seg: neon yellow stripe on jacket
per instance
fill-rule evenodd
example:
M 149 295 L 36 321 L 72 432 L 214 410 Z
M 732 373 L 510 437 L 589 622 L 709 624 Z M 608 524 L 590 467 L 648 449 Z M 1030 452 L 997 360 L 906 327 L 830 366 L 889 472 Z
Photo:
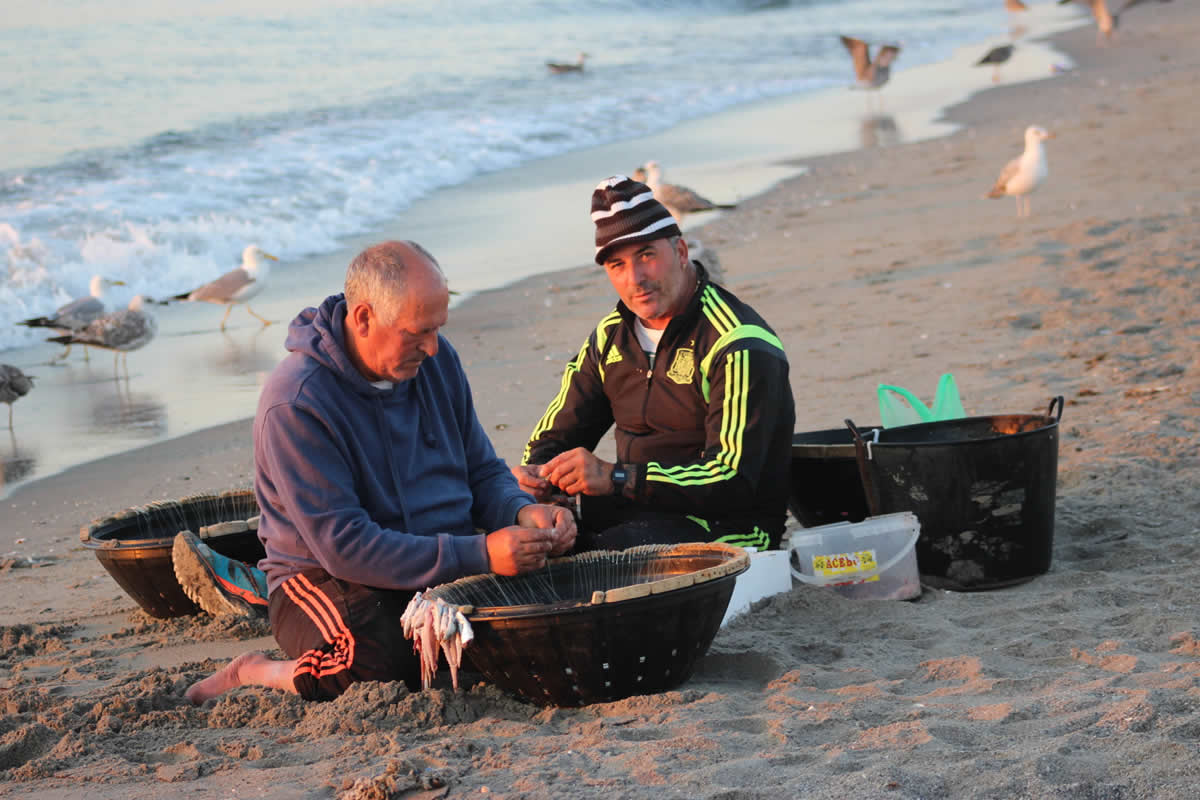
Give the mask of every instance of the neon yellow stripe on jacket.
M 525 448 L 522 459 L 523 464 L 528 462 L 532 445 L 543 433 L 553 427 L 554 419 L 564 406 L 573 377 L 578 373 L 586 357 L 589 342 L 585 340 L 576 357 L 565 367 L 560 384 L 560 389 L 535 427 Z M 598 352 L 602 352 L 607 339 L 609 327 L 620 322 L 620 314 L 615 310 L 599 322 L 595 332 Z M 603 364 L 598 365 L 603 381 Z
M 770 543 L 770 535 L 757 526 L 754 526 L 753 531 L 749 533 L 739 534 L 732 534 L 720 537 L 714 541 L 718 542 L 743 547 L 753 547 L 760 551 L 768 550 Z
M 702 395 L 707 404 L 710 397 L 710 385 L 708 376 L 712 358 L 725 347 L 731 343 L 743 339 L 759 339 L 783 351 L 782 343 L 775 335 L 765 328 L 755 325 L 741 325 L 721 335 L 710 349 L 700 365 Z
M 740 325 L 736 315 L 716 289 L 710 285 L 706 287 L 701 299 L 701 309 L 720 336 Z
M 721 448 L 713 457 L 701 464 L 664 467 L 657 462 L 650 462 L 647 467 L 646 480 L 663 482 L 683 486 L 701 485 L 727 480 L 735 476 L 742 457 L 748 404 L 749 372 L 749 353 L 744 350 L 728 354 L 726 373 L 726 390 L 723 403 L 722 424 L 719 436 Z

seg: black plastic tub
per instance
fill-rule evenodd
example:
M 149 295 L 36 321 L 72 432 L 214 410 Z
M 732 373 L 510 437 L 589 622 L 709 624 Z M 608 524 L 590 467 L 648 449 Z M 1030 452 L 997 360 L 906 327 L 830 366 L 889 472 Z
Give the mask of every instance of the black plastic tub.
M 247 490 L 193 496 L 129 509 L 94 521 L 80 530 L 82 544 L 94 552 L 103 567 L 145 612 L 160 619 L 200 613 L 199 607 L 185 595 L 175 576 L 172 557 L 172 546 L 176 534 L 184 529 L 196 532 L 216 552 L 254 565 L 266 555 L 257 536 L 258 505 L 252 491 Z M 221 527 L 220 535 L 209 535 L 213 527 Z
M 829 430 L 795 433 L 792 438 L 790 473 L 791 481 L 788 502 L 789 509 L 797 521 L 806 528 L 839 522 L 860 522 L 868 516 L 867 502 L 861 480 L 853 434 L 847 427 Z
M 1045 415 L 1003 415 L 975 417 L 864 431 L 846 421 L 855 442 L 858 463 L 871 515 L 910 511 L 916 514 L 922 527 L 916 547 L 921 581 L 935 588 L 968 591 L 1002 588 L 1025 582 L 1047 571 L 1051 565 L 1054 525 L 1059 427 L 1063 406 L 1062 397 L 1055 397 Z

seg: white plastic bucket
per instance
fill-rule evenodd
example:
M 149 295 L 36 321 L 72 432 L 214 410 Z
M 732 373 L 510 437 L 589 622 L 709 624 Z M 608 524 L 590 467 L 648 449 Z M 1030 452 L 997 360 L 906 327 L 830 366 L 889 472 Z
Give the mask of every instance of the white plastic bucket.
M 830 587 L 847 597 L 906 600 L 920 596 L 921 590 L 915 547 L 920 533 L 920 523 L 912 512 L 901 512 L 868 518 L 856 523 L 844 522 L 816 527 L 792 535 L 790 542 L 791 577 L 807 584 Z

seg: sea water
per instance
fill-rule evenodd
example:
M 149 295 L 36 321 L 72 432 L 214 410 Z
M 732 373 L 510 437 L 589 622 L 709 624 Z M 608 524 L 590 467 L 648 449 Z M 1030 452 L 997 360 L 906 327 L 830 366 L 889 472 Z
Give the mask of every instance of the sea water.
M 956 46 L 1005 30 L 1010 23 L 999 0 L 476 0 L 252 0 L 164 3 L 145 0 L 6 0 L 0 20 L 0 352 L 40 341 L 46 334 L 13 324 L 85 294 L 92 274 L 126 281 L 113 298 L 121 304 L 136 292 L 161 297 L 188 290 L 235 266 L 243 246 L 255 242 L 287 262 L 334 252 L 349 238 L 369 234 L 435 191 L 542 158 L 661 131 L 681 122 L 754 100 L 848 85 L 851 72 L 838 33 L 903 44 L 898 70 L 945 59 Z M 583 73 L 550 75 L 545 60 L 574 61 L 580 51 L 589 54 Z M 490 276 L 497 286 L 514 278 L 500 269 Z

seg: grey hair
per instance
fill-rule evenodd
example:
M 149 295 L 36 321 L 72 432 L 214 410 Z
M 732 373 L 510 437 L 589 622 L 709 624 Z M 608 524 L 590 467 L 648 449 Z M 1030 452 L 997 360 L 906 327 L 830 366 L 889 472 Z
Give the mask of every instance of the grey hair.
M 364 302 L 371 307 L 384 325 L 394 325 L 406 294 L 409 265 L 405 263 L 406 246 L 424 255 L 442 275 L 441 268 L 434 256 L 418 243 L 411 241 L 388 241 L 369 247 L 356 256 L 347 269 L 344 286 L 345 296 L 348 308 Z

